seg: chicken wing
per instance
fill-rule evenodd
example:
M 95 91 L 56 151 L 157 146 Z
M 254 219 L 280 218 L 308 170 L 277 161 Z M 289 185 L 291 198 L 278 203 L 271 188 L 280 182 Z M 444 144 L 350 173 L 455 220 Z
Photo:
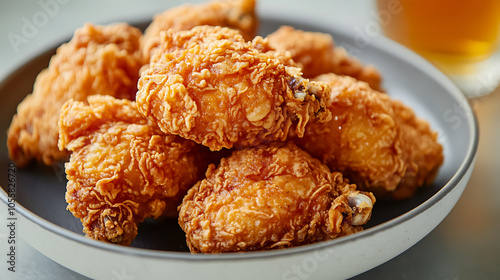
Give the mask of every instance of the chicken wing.
M 411 197 L 419 186 L 432 183 L 443 160 L 442 146 L 437 142 L 437 133 L 432 130 L 427 122 L 417 117 L 413 111 L 402 103 L 391 99 L 388 95 L 372 90 L 366 83 L 357 81 L 350 77 L 344 77 L 333 74 L 325 74 L 316 79 L 330 83 L 332 88 L 331 95 L 328 105 L 332 113 L 332 118 L 329 122 L 322 124 L 312 124 L 306 128 L 304 138 L 294 138 L 297 145 L 321 160 L 333 170 L 339 170 L 362 190 L 372 191 L 377 195 L 385 195 L 389 194 L 398 199 Z
M 112 97 L 95 95 L 88 98 L 88 105 L 78 101 L 68 101 L 61 110 L 59 148 L 66 148 L 73 153 L 65 167 L 68 181 L 66 194 L 67 208 L 76 217 L 81 219 L 86 235 L 95 239 L 126 245 L 130 244 L 137 234 L 138 223 L 149 217 L 156 218 L 160 216 L 176 216 L 178 206 L 189 188 L 202 177 L 208 163 L 203 165 L 204 160 L 199 148 L 205 148 L 192 142 L 173 135 L 165 135 L 153 124 L 147 121 L 138 111 L 135 102 L 127 100 L 119 100 Z
M 301 245 L 348 235 L 363 230 L 362 226 L 370 217 L 375 198 L 371 193 L 357 191 L 355 184 L 349 184 L 339 172 L 331 172 L 328 168 L 292 143 L 279 143 L 236 151 L 230 156 L 222 160 L 219 166 L 210 165 L 205 178 L 189 190 L 180 207 L 179 224 L 186 234 L 187 243 L 191 252 L 214 253 L 273 249 Z
M 139 109 L 144 115 L 158 123 L 159 127 L 166 133 L 176 134 L 204 145 L 214 150 L 236 146 L 255 146 L 265 142 L 285 140 L 292 123 L 296 124 L 297 134 L 301 135 L 306 125 L 310 120 L 327 121 L 331 113 L 325 109 L 325 99 L 330 89 L 326 83 L 310 81 L 301 77 L 300 69 L 293 67 L 293 61 L 283 52 L 268 51 L 267 41 L 258 36 L 251 42 L 246 42 L 237 31 L 222 27 L 200 26 L 187 31 L 175 32 L 171 30 L 163 33 L 161 47 L 163 51 L 156 53 L 151 60 L 150 67 L 141 73 L 138 85 L 137 102 Z
M 205 25 L 230 27 L 239 30 L 245 39 L 249 41 L 255 37 L 258 25 L 258 19 L 255 12 L 256 0 L 223 0 L 221 1 L 216 1 L 195 5 L 188 4 L 170 9 L 160 14 L 155 16 L 152 22 L 145 31 L 144 36 L 141 41 L 144 56 L 149 60 L 151 53 L 160 44 L 160 33 L 169 29 L 176 31 L 189 30 L 196 26 Z
M 293 59 L 301 68 L 306 78 L 312 78 L 321 74 L 332 73 L 351 76 L 359 80 L 367 82 L 373 89 L 381 91 L 381 76 L 378 70 L 374 67 L 370 65 L 364 66 L 360 61 L 353 57 L 349 56 L 344 48 L 335 46 L 333 38 L 328 34 L 317 32 L 309 32 L 295 29 L 289 26 L 282 26 L 276 31 L 268 35 L 269 45 L 277 50 L 289 51 Z
M 58 122 L 60 109 L 64 103 L 70 99 L 85 101 L 87 96 L 95 94 L 105 94 L 120 98 L 134 99 L 137 88 L 137 82 L 139 70 L 143 63 L 142 55 L 139 48 L 139 39 L 141 35 L 141 31 L 126 24 L 118 24 L 106 26 L 95 26 L 91 24 L 87 24 L 75 31 L 73 38 L 67 43 L 58 48 L 57 52 L 52 58 L 48 67 L 39 74 L 34 84 L 33 93 L 27 96 L 19 106 L 8 131 L 8 145 L 10 158 L 15 161 L 18 166 L 24 166 L 33 160 L 37 160 L 49 165 L 66 158 L 68 152 L 58 150 Z

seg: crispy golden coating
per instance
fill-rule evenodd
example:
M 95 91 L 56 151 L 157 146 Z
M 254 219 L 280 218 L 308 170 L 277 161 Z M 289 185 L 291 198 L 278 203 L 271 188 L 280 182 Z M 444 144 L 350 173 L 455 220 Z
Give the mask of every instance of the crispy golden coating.
M 376 198 L 370 193 L 358 192 L 354 184 L 349 184 L 339 172 L 331 172 L 327 167 L 293 144 L 289 143 L 262 146 L 236 151 L 230 156 L 222 160 L 219 166 L 210 165 L 205 178 L 189 190 L 180 207 L 179 224 L 186 234 L 187 242 L 191 252 L 214 253 L 259 250 L 281 248 L 327 240 L 361 231 L 362 225 L 370 218 L 372 206 Z
M 282 26 L 276 31 L 272 33 L 268 36 L 270 46 L 278 50 L 289 51 L 293 59 L 301 68 L 306 78 L 312 78 L 321 74 L 332 73 L 351 76 L 359 80 L 367 82 L 374 90 L 381 90 L 381 76 L 378 70 L 374 67 L 370 65 L 365 66 L 357 59 L 348 55 L 345 49 L 341 47 L 335 47 L 333 38 L 328 34 L 316 32 L 309 32 L 295 29 L 289 26 Z
M 141 73 L 138 85 L 137 102 L 140 111 L 149 118 L 155 121 L 164 132 L 175 134 L 202 144 L 213 150 L 235 147 L 252 146 L 271 141 L 284 141 L 292 124 L 296 124 L 297 134 L 301 135 L 307 123 L 312 119 L 325 122 L 330 116 L 324 101 L 330 90 L 326 83 L 310 81 L 301 77 L 299 69 L 284 63 L 292 60 L 285 53 L 272 51 L 261 51 L 268 49 L 266 40 L 258 36 L 251 42 L 246 42 L 237 31 L 222 27 L 200 26 L 188 31 L 173 32 L 171 29 L 163 34 L 161 47 L 164 51 L 156 53 L 151 60 L 150 67 Z
M 143 64 L 142 56 L 139 47 L 141 31 L 126 24 L 118 24 L 106 26 L 95 26 L 90 23 L 75 31 L 72 40 L 58 48 L 57 52 L 52 58 L 48 67 L 39 74 L 35 82 L 32 94 L 28 95 L 18 107 L 8 132 L 8 142 L 9 154 L 18 166 L 23 166 L 33 160 L 37 160 L 49 165 L 66 157 L 68 151 L 60 151 L 57 146 L 58 138 L 58 122 L 60 109 L 64 103 L 70 99 L 84 101 L 89 95 L 98 94 L 111 95 L 115 97 L 133 99 L 135 95 L 139 69 Z
M 171 29 L 175 31 L 189 30 L 196 26 L 205 25 L 230 27 L 239 30 L 244 38 L 248 41 L 252 40 L 256 35 L 258 24 L 258 19 L 255 13 L 256 0 L 223 0 L 221 1 L 214 1 L 206 3 L 194 5 L 188 4 L 173 8 L 155 16 L 153 21 L 147 28 L 141 41 L 143 53 L 146 58 L 150 57 L 151 53 L 160 43 L 160 32 Z
M 304 138 L 294 140 L 298 145 L 316 157 L 320 159 L 332 169 L 340 171 L 362 190 L 372 191 L 378 195 L 390 194 L 395 198 L 399 199 L 411 197 L 419 186 L 432 183 L 443 160 L 442 146 L 437 142 L 437 133 L 432 130 L 427 122 L 417 117 L 413 111 L 400 102 L 392 99 L 387 95 L 373 90 L 365 83 L 357 81 L 350 77 L 344 77 L 333 74 L 320 75 L 318 79 L 329 83 L 332 87 L 331 96 L 328 105 L 332 113 L 332 118 L 329 122 L 322 124 L 312 124 L 307 127 Z
M 66 194 L 67 208 L 76 217 L 81 219 L 86 235 L 95 239 L 126 245 L 130 244 L 137 234 L 138 223 L 149 217 L 156 218 L 162 215 L 177 216 L 176 209 L 189 188 L 201 177 L 206 169 L 199 153 L 199 145 L 176 136 L 163 134 L 155 125 L 147 121 L 138 111 L 135 102 L 127 100 L 120 100 L 107 96 L 94 95 L 88 98 L 88 105 L 78 101 L 68 101 L 61 110 L 59 146 L 72 152 L 70 160 L 65 166 L 68 181 Z

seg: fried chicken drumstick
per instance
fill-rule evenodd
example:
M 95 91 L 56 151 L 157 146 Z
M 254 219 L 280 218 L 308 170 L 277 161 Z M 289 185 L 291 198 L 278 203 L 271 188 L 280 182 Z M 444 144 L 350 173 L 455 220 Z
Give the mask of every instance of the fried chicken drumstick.
M 327 167 L 293 144 L 279 143 L 236 151 L 227 158 L 223 159 L 218 167 L 211 165 L 207 171 L 206 178 L 191 188 L 180 206 L 179 223 L 186 234 L 187 242 L 191 252 L 214 253 L 261 250 L 283 248 L 327 240 L 361 231 L 362 227 L 370 217 L 375 197 L 370 193 L 357 191 L 355 184 L 349 184 L 339 172 L 331 172 Z
M 78 101 L 68 101 L 61 110 L 59 148 L 66 148 L 73 153 L 65 167 L 68 181 L 66 194 L 67 208 L 76 217 L 81 219 L 86 235 L 95 239 L 126 245 L 130 244 L 137 234 L 138 223 L 149 217 L 156 218 L 160 216 L 177 216 L 177 208 L 187 191 L 203 174 L 206 168 L 202 163 L 200 147 L 205 148 L 192 142 L 173 135 L 165 135 L 153 124 L 149 122 L 138 112 L 135 102 L 127 100 L 118 100 L 108 96 L 95 95 L 88 98 L 88 105 Z
M 143 38 L 141 40 L 141 47 L 143 51 L 143 55 L 149 60 L 152 52 L 160 43 L 160 32 L 171 29 L 175 31 L 189 30 L 194 27 L 202 25 L 219 26 L 229 27 L 238 30 L 247 41 L 252 40 L 256 35 L 258 24 L 258 20 L 255 11 L 256 0 L 224 0 L 222 1 L 214 1 L 195 5 L 187 4 L 167 10 L 160 14 L 155 16 L 152 22 L 145 31 Z
M 63 104 L 70 99 L 84 101 L 88 96 L 96 94 L 110 95 L 119 98 L 135 99 L 136 86 L 140 68 L 144 65 L 139 45 L 139 40 L 142 34 L 140 30 L 123 23 L 106 26 L 95 26 L 90 23 L 75 31 L 73 38 L 67 43 L 59 47 L 56 54 L 52 58 L 48 67 L 39 74 L 34 84 L 33 93 L 27 96 L 19 105 L 8 131 L 8 146 L 10 158 L 15 161 L 18 166 L 25 166 L 34 159 L 50 166 L 55 161 L 64 160 L 69 152 L 58 150 L 58 126 L 59 112 Z
M 251 146 L 273 141 L 284 141 L 292 124 L 296 124 L 297 135 L 301 135 L 306 125 L 310 120 L 325 121 L 329 119 L 330 113 L 325 107 L 325 99 L 330 89 L 326 83 L 310 81 L 301 77 L 299 68 L 293 67 L 293 62 L 285 53 L 272 51 L 267 45 L 267 40 L 257 37 L 251 42 L 246 42 L 237 31 L 222 27 L 200 26 L 187 31 L 174 32 L 170 30 L 163 34 L 161 48 L 151 59 L 149 68 L 142 72 L 138 84 L 137 103 L 140 111 L 146 116 L 157 123 L 163 132 L 175 134 L 202 144 L 215 151 L 224 148 Z
M 306 78 L 312 78 L 321 74 L 332 73 L 351 76 L 357 79 L 368 83 L 375 90 L 381 90 L 381 76 L 378 70 L 374 67 L 370 65 L 363 65 L 360 61 L 353 57 L 349 56 L 344 48 L 335 46 L 333 38 L 328 34 L 317 32 L 309 32 L 295 29 L 289 26 L 283 26 L 266 37 L 269 39 L 269 45 L 276 50 L 289 51 L 293 59 L 301 68 Z
M 443 160 L 443 148 L 437 141 L 437 133 L 432 130 L 427 122 L 417 117 L 413 111 L 400 102 L 392 99 L 388 95 L 373 90 L 366 83 L 357 81 L 350 77 L 344 77 L 333 74 L 325 74 L 316 79 L 330 83 L 332 90 L 328 104 L 333 116 L 329 122 L 322 124 L 312 124 L 308 126 L 303 138 L 295 138 L 296 144 L 321 160 L 333 170 L 340 171 L 361 189 L 373 192 L 377 195 L 389 195 L 397 199 L 409 198 L 413 195 L 418 187 L 432 183 Z

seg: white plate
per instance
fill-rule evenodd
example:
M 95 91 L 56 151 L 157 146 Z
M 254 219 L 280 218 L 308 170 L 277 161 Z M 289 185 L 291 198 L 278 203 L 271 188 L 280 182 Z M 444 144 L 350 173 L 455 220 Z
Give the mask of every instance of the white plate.
M 445 161 L 433 185 L 418 192 L 414 198 L 400 202 L 378 201 L 374 208 L 372 219 L 363 232 L 329 241 L 298 247 L 273 251 L 211 255 L 193 255 L 187 252 L 182 232 L 174 220 L 159 221 L 149 221 L 140 226 L 138 238 L 128 247 L 109 244 L 85 238 L 82 234 L 80 221 L 65 210 L 64 191 L 65 182 L 62 164 L 46 167 L 34 165 L 26 169 L 17 169 L 17 212 L 23 215 L 24 229 L 18 233 L 36 249 L 51 259 L 85 276 L 96 279 L 156 279 L 168 276 L 177 279 L 328 279 L 351 277 L 375 267 L 400 254 L 420 240 L 437 226 L 451 210 L 463 192 L 472 171 L 478 140 L 478 130 L 475 117 L 467 101 L 453 84 L 439 71 L 417 55 L 395 43 L 381 38 L 374 38 L 367 44 L 361 44 L 355 36 L 335 27 L 320 23 L 315 25 L 280 18 L 263 16 L 260 34 L 264 35 L 284 24 L 306 30 L 326 32 L 332 34 L 337 45 L 344 46 L 364 62 L 374 64 L 383 73 L 384 87 L 391 96 L 414 108 L 418 116 L 427 119 L 440 134 L 439 140 L 444 146 Z M 0 85 L 0 94 L 4 99 L 0 107 L 0 130 L 6 131 L 18 103 L 30 92 L 36 74 L 47 65 L 49 59 L 54 50 L 48 50 L 13 73 Z M 1 148 L 0 162 L 6 171 L 9 161 L 6 148 Z M 7 176 L 1 176 L 0 185 L 7 187 Z M 0 197 L 3 201 L 7 201 L 7 195 L 2 188 Z M 6 147 L 4 137 L 0 145 Z

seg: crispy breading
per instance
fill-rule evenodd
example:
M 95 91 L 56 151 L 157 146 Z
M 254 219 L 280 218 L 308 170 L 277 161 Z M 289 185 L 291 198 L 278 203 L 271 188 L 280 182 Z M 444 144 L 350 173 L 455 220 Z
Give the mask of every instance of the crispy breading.
M 170 30 L 162 34 L 161 52 L 155 54 L 151 60 L 150 67 L 141 73 L 138 85 L 137 101 L 139 109 L 144 115 L 158 123 L 159 127 L 166 133 L 173 133 L 202 144 L 215 151 L 224 148 L 251 146 L 273 141 L 284 141 L 292 124 L 296 124 L 297 133 L 301 135 L 309 120 L 326 121 L 330 116 L 330 112 L 326 110 L 324 101 L 330 90 L 326 83 L 310 81 L 301 77 L 300 69 L 293 67 L 292 61 L 282 52 L 268 51 L 267 41 L 259 37 L 247 43 L 237 31 L 223 27 L 200 26 L 187 31 L 174 32 Z M 285 62 L 290 61 L 290 65 Z
M 417 117 L 413 111 L 401 102 L 394 100 L 388 95 L 373 90 L 366 83 L 357 81 L 350 77 L 327 74 L 316 78 L 329 83 L 332 88 L 331 95 L 328 106 L 332 113 L 332 120 L 323 124 L 312 124 L 307 127 L 303 139 L 295 138 L 296 144 L 320 159 L 332 169 L 340 171 L 361 189 L 373 192 L 378 195 L 384 195 L 388 194 L 399 199 L 411 197 L 418 187 L 432 183 L 443 160 L 443 148 L 437 141 L 437 133 L 431 130 L 429 123 Z
M 34 84 L 33 93 L 27 96 L 19 105 L 8 132 L 8 145 L 10 158 L 15 161 L 18 166 L 24 166 L 34 159 L 50 165 L 55 161 L 66 159 L 67 151 L 61 151 L 57 148 L 59 111 L 63 104 L 70 99 L 84 101 L 89 95 L 100 94 L 111 95 L 118 98 L 134 99 L 137 86 L 138 72 L 143 63 L 142 55 L 139 48 L 139 39 L 141 35 L 141 31 L 124 23 L 105 26 L 95 26 L 91 24 L 86 24 L 81 28 L 75 31 L 73 38 L 67 43 L 59 47 L 56 54 L 51 59 L 48 67 L 39 74 Z
M 175 31 L 189 30 L 196 26 L 205 25 L 230 27 L 239 30 L 244 38 L 248 41 L 252 40 L 256 35 L 258 24 L 258 19 L 255 12 L 256 0 L 225 0 L 223 1 L 212 1 L 207 3 L 197 4 L 187 4 L 167 10 L 162 13 L 155 16 L 153 21 L 147 28 L 141 41 L 142 48 L 144 56 L 149 59 L 153 50 L 160 44 L 160 32 L 171 29 Z
M 344 48 L 335 46 L 334 41 L 331 35 L 325 33 L 302 31 L 289 26 L 284 26 L 267 36 L 270 46 L 277 50 L 288 51 L 291 53 L 293 59 L 299 66 L 302 70 L 305 78 L 312 78 L 321 74 L 332 73 L 351 76 L 357 79 L 368 83 L 375 90 L 381 90 L 381 76 L 378 70 L 372 65 L 364 65 L 357 59 L 349 55 Z
M 73 153 L 65 167 L 68 181 L 66 194 L 67 208 L 76 217 L 81 219 L 86 235 L 95 239 L 126 245 L 130 244 L 137 234 L 138 224 L 148 217 L 156 218 L 160 216 L 177 216 L 177 208 L 187 191 L 203 174 L 208 164 L 204 166 L 200 146 L 191 141 L 176 136 L 163 134 L 155 124 L 148 121 L 138 112 L 135 101 L 120 100 L 107 96 L 94 95 L 88 98 L 89 106 L 79 101 L 68 101 L 61 110 L 59 148 L 66 148 Z
M 230 156 L 222 160 L 218 167 L 211 165 L 207 171 L 206 178 L 191 188 L 180 206 L 179 223 L 186 234 L 187 243 L 191 252 L 214 253 L 274 249 L 300 245 L 331 239 L 361 231 L 363 226 L 370 217 L 375 198 L 371 193 L 357 191 L 355 185 L 350 183 L 338 172 L 332 172 L 322 163 L 291 143 L 275 143 L 266 146 L 262 146 L 236 151 Z

